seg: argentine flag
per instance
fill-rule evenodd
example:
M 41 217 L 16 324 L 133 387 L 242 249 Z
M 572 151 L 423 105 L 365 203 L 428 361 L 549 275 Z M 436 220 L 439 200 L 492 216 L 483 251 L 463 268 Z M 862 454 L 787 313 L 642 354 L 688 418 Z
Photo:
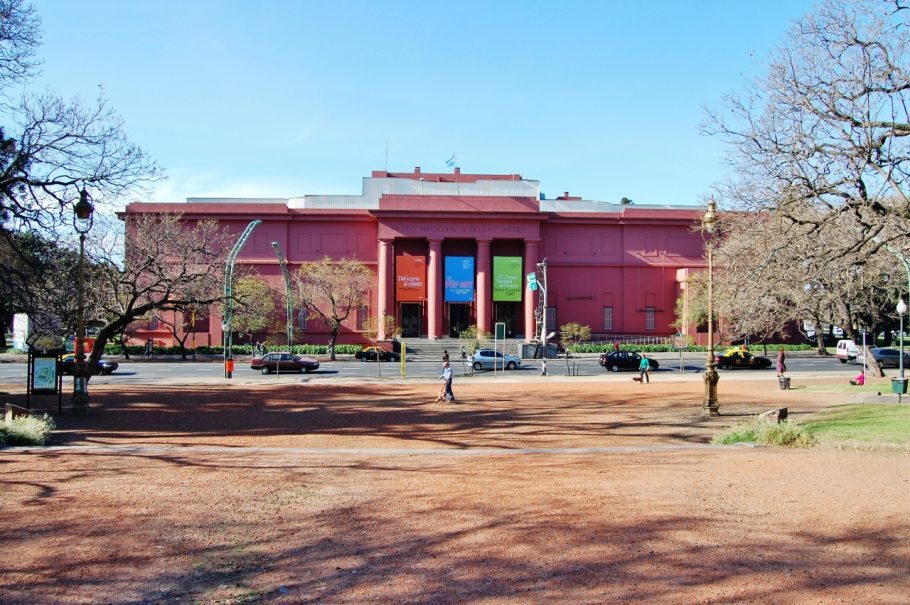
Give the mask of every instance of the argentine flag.
M 453 167 L 457 165 L 457 159 L 455 154 L 453 153 L 451 157 L 445 162 L 447 167 Z

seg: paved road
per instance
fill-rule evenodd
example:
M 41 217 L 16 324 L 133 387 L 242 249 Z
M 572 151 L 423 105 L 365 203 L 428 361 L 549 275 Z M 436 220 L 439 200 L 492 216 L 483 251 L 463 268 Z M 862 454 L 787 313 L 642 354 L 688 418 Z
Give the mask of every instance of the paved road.
M 92 379 L 93 384 L 154 384 L 164 382 L 178 382 L 182 384 L 212 383 L 224 380 L 222 364 L 213 361 L 145 360 L 122 361 L 117 371 L 109 376 L 97 376 Z M 346 361 L 323 362 L 319 370 L 309 374 L 263 375 L 250 369 L 246 363 L 238 361 L 234 375 L 233 382 L 261 384 L 285 381 L 354 380 L 400 379 L 400 363 L 366 363 Z M 794 357 L 787 360 L 788 374 L 795 375 L 839 373 L 851 377 L 859 372 L 859 366 L 839 363 L 836 359 L 800 358 Z M 598 365 L 596 356 L 579 359 L 579 375 L 607 380 L 626 378 L 632 374 L 626 372 L 615 374 L 606 371 Z M 437 378 L 440 372 L 439 362 L 413 361 L 406 364 L 407 379 L 430 380 Z M 0 363 L 0 384 L 26 384 L 26 363 Z M 521 378 L 536 378 L 540 370 L 540 361 L 527 359 L 517 371 L 497 372 L 496 377 Z M 669 376 L 681 373 L 679 358 L 669 354 L 655 354 L 661 365 L 655 376 Z M 686 375 L 694 376 L 703 370 L 703 354 L 694 354 L 685 356 L 682 366 Z M 548 372 L 555 377 L 568 375 L 565 359 L 548 361 Z M 740 376 L 773 375 L 774 369 L 757 371 L 741 370 L 722 371 L 720 376 Z M 457 359 L 453 364 L 456 379 L 472 372 Z M 475 379 L 491 379 L 495 376 L 489 371 L 475 373 Z M 70 383 L 71 379 L 65 376 L 64 383 Z

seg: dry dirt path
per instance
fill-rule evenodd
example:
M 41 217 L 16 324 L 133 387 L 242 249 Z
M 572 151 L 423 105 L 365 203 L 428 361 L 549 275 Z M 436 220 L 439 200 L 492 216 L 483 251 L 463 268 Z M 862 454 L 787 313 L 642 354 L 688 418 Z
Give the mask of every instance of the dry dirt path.
M 361 603 L 605 603 L 609 602 L 906 603 L 910 594 L 910 460 L 903 454 L 827 450 L 791 451 L 765 448 L 705 447 L 712 433 L 739 416 L 786 404 L 797 418 L 826 404 L 831 396 L 804 391 L 779 392 L 769 379 L 728 381 L 721 390 L 722 418 L 700 416 L 701 384 L 692 380 L 640 386 L 562 381 L 537 398 L 524 395 L 521 383 L 455 385 L 463 404 L 429 405 L 435 385 L 308 385 L 295 387 L 95 390 L 93 414 L 87 418 L 61 417 L 60 448 L 0 449 L 0 603 L 160 603 L 192 602 Z

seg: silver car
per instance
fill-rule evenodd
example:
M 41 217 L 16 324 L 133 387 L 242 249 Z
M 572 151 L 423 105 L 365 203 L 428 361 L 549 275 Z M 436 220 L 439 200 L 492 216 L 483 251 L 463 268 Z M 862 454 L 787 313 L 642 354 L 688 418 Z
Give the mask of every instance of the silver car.
M 521 364 L 521 360 L 518 356 L 506 354 L 490 349 L 478 349 L 472 357 L 472 365 L 474 370 L 489 369 L 507 369 L 513 370 L 518 368 Z

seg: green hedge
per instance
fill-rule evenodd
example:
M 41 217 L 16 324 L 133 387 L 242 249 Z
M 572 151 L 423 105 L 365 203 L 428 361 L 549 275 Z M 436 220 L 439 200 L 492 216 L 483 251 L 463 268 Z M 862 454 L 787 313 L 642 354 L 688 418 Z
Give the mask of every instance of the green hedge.
M 321 355 L 328 355 L 328 346 L 323 344 L 302 344 L 292 346 L 292 352 L 296 354 Z M 165 347 L 155 346 L 153 350 L 153 355 L 179 356 L 181 352 L 180 346 Z M 196 346 L 196 353 L 202 355 L 223 355 L 224 346 Z M 361 345 L 339 344 L 334 347 L 337 354 L 352 354 L 362 349 Z M 253 355 L 253 345 L 233 345 L 231 348 L 234 355 Z M 118 343 L 108 343 L 105 347 L 105 355 L 123 355 L 123 349 Z M 142 357 L 145 352 L 145 346 L 129 346 L 128 350 L 131 356 Z M 288 346 L 275 345 L 266 347 L 270 351 L 288 351 Z M 192 353 L 191 349 L 187 348 L 188 356 Z
M 644 345 L 620 344 L 620 350 L 650 353 L 667 352 L 674 352 L 679 351 L 671 345 L 653 344 Z M 613 344 L 580 344 L 574 350 L 579 353 L 605 353 L 614 350 Z M 809 344 L 767 344 L 768 352 L 780 350 L 781 346 L 785 351 L 804 350 L 815 350 L 816 346 Z M 689 345 L 685 351 L 690 352 L 707 352 L 707 347 L 703 346 Z M 754 353 L 760 353 L 764 351 L 764 344 L 753 344 L 748 349 Z M 715 345 L 715 351 L 722 351 L 734 345 L 719 345 Z

